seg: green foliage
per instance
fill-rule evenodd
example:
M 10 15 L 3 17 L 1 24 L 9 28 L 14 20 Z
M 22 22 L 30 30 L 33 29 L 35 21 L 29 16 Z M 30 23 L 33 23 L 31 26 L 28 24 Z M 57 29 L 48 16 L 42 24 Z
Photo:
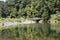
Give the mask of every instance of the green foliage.
M 60 21 L 60 12 L 59 11 L 55 12 L 57 13 L 56 16 L 56 20 Z
M 16 17 L 17 13 L 16 8 L 11 8 L 10 11 L 10 16 L 13 17 L 11 18 Z
M 60 21 L 60 12 L 59 11 L 55 12 L 58 14 L 55 14 L 51 15 L 52 19 L 59 21 Z
M 44 20 L 48 20 L 49 16 L 49 15 L 46 9 L 44 9 L 44 11 L 42 15 L 42 19 Z
M 3 2 L 0 3 L 1 4 L 0 7 L 1 5 L 0 9 L 0 13 L 1 17 L 6 17 L 10 16 L 11 18 L 15 18 L 19 17 L 17 18 L 23 17 L 23 16 L 27 18 L 30 18 L 33 17 L 31 18 L 36 17 L 44 18 L 42 19 L 45 20 L 49 19 L 52 14 L 58 14 L 55 12 L 60 10 L 59 9 L 58 7 L 60 4 L 59 5 L 60 1 L 58 0 L 36 0 L 38 1 L 34 0 L 7 0 L 5 3 Z M 2 15 L 1 16 L 1 14 L 2 14 Z
M 0 16 L 1 18 L 2 9 L 0 7 Z

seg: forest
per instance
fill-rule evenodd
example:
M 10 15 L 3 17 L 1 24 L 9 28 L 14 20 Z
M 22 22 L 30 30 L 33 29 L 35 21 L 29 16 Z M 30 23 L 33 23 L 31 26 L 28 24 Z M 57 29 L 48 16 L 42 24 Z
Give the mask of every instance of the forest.
M 6 2 L 0 1 L 0 18 L 18 18 L 22 17 L 27 18 L 31 18 L 38 17 L 44 19 L 42 20 L 47 20 L 51 19 L 51 15 L 56 15 L 56 18 L 54 18 L 60 21 L 60 0 L 6 0 Z M 53 17 L 52 16 L 52 18 L 53 18 Z

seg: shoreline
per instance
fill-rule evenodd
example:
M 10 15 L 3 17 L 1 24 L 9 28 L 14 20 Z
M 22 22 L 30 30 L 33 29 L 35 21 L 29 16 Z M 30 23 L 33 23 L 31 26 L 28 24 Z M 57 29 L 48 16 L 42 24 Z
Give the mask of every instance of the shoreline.
M 21 19 L 16 19 L 19 20 L 19 21 L 14 21 L 15 19 L 14 20 L 13 19 L 8 19 L 6 18 L 6 19 L 0 22 L 0 26 L 11 26 L 11 25 L 18 25 L 18 24 L 31 24 L 31 23 L 36 23 L 36 21 L 33 21 L 33 20 L 23 19 L 22 17 Z M 50 23 L 50 24 L 54 24 L 60 22 L 56 20 L 50 20 L 46 22 Z M 43 20 L 40 20 L 39 23 L 43 23 Z M 12 22 L 11 20 L 13 20 Z M 21 21 L 19 22 L 19 21 Z

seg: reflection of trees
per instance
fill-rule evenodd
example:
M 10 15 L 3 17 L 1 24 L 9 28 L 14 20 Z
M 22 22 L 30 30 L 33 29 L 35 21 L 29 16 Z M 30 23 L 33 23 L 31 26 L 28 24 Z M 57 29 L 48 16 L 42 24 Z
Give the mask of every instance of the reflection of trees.
M 43 35 L 48 36 L 50 33 L 51 29 L 50 28 L 50 24 L 46 22 L 42 23 L 41 29 L 43 34 Z

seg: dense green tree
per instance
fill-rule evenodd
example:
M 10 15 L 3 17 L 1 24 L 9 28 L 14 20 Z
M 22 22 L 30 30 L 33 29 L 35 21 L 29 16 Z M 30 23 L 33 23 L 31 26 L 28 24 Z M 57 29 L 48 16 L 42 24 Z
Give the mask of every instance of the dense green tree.
M 27 16 L 25 9 L 23 8 L 24 9 L 19 9 L 18 16 L 18 18 L 25 16 Z
M 56 11 L 60 11 L 60 0 L 36 0 L 38 1 L 34 0 L 6 0 L 6 2 L 0 2 L 0 7 L 1 5 L 0 10 L 0 16 L 3 17 L 8 17 L 9 16 L 13 18 L 19 17 L 17 18 L 23 17 L 23 16 L 27 18 L 28 16 L 28 18 L 39 17 L 43 19 L 44 20 L 48 20 L 52 14 L 57 14 Z
M 42 18 L 44 21 L 49 19 L 49 15 L 48 11 L 44 8 L 42 16 Z
M 1 7 L 0 10 L 0 16 L 1 18 L 2 11 Z
M 14 9 L 13 6 L 10 10 L 10 14 L 11 18 L 15 18 L 17 16 L 17 12 L 15 7 Z

